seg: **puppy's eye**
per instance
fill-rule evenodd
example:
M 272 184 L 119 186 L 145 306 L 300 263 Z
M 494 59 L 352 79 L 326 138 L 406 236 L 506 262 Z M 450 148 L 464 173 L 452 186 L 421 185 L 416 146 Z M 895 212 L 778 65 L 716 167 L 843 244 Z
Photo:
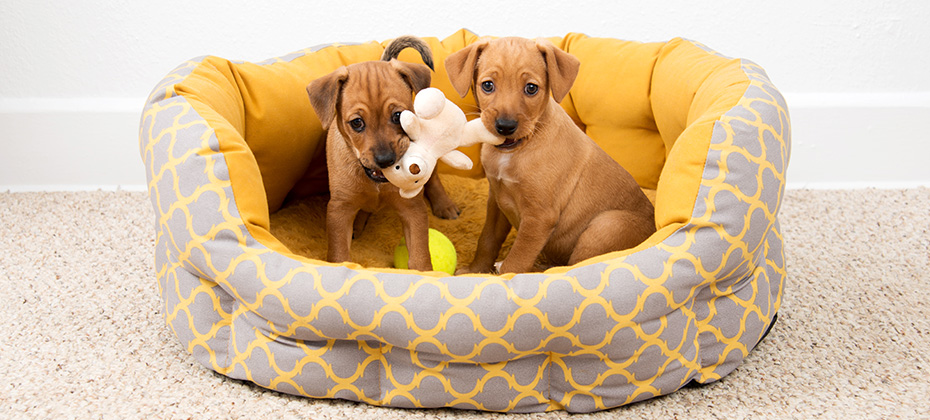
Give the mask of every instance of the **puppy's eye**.
M 539 89 L 538 85 L 531 83 L 529 83 L 525 85 L 524 92 L 529 96 L 533 96 L 537 93 Z
M 365 127 L 365 123 L 363 119 L 361 118 L 356 118 L 350 121 L 349 120 L 349 125 L 355 132 L 359 132 L 359 133 L 363 131 Z
M 391 116 L 391 122 L 394 124 L 400 124 L 400 120 L 401 112 L 394 112 Z
M 491 93 L 494 91 L 495 87 L 493 82 L 491 81 L 486 81 L 481 83 L 481 88 L 483 92 L 487 93 Z

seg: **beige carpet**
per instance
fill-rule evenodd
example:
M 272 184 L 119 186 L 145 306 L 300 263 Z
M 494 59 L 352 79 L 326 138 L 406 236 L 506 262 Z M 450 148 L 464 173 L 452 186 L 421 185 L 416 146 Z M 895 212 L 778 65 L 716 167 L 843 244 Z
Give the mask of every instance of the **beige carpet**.
M 109 192 L 55 193 L 0 193 L 0 373 L 0 418 L 257 418 L 349 418 L 353 419 L 434 418 L 597 418 L 930 418 L 930 188 L 905 190 L 788 191 L 781 214 L 789 276 L 779 320 L 771 334 L 736 371 L 718 383 L 603 412 L 574 416 L 562 411 L 537 415 L 510 415 L 450 410 L 401 410 L 340 401 L 316 400 L 287 396 L 221 377 L 195 363 L 164 326 L 153 271 L 153 214 L 145 193 Z

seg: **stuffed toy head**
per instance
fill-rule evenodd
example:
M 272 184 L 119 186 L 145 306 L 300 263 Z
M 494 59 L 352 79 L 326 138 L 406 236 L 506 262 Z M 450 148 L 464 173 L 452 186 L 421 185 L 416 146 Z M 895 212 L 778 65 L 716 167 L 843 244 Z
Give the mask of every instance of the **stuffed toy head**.
M 474 163 L 465 155 L 455 149 L 481 142 L 498 145 L 504 140 L 487 131 L 479 119 L 468 122 L 463 111 L 445 97 L 439 89 L 427 88 L 418 92 L 414 100 L 414 112 L 403 111 L 400 118 L 401 125 L 411 140 L 410 146 L 404 155 L 392 166 L 383 170 L 384 175 L 389 181 L 400 189 L 401 197 L 412 198 L 419 193 L 432 174 L 439 159 L 457 169 L 470 169 Z

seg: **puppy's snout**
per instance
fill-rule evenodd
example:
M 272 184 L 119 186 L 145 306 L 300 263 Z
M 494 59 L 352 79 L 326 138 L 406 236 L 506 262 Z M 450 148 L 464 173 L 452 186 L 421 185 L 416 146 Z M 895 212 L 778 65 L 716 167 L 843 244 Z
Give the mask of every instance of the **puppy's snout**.
M 498 133 L 505 136 L 513 134 L 517 130 L 518 124 L 516 120 L 500 118 L 495 121 L 495 128 Z
M 396 160 L 396 155 L 393 149 L 387 146 L 383 146 L 378 148 L 373 151 L 373 158 L 377 166 L 382 169 L 386 168 L 392 165 Z

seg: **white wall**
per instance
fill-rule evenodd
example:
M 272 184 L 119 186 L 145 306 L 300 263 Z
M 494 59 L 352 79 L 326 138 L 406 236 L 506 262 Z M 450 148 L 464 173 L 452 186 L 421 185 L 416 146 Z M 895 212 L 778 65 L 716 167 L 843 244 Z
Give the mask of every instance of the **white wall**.
M 0 190 L 121 188 L 143 189 L 144 171 L 137 151 L 138 121 L 144 99 L 155 84 L 176 65 L 189 58 L 209 54 L 255 62 L 314 45 L 334 42 L 383 40 L 407 33 L 444 37 L 463 27 L 487 35 L 554 36 L 570 32 L 643 41 L 664 41 L 677 36 L 698 40 L 729 56 L 748 58 L 762 65 L 787 98 L 793 120 L 794 146 L 788 178 L 791 187 L 842 187 L 930 185 L 930 138 L 924 124 L 930 120 L 930 1 L 916 0 L 746 2 L 730 0 L 709 3 L 688 1 L 653 2 L 602 0 L 562 2 L 476 1 L 451 5 L 424 0 L 323 2 L 284 0 L 270 2 L 242 1 L 182 1 L 138 2 L 126 0 L 75 2 L 0 0 Z

